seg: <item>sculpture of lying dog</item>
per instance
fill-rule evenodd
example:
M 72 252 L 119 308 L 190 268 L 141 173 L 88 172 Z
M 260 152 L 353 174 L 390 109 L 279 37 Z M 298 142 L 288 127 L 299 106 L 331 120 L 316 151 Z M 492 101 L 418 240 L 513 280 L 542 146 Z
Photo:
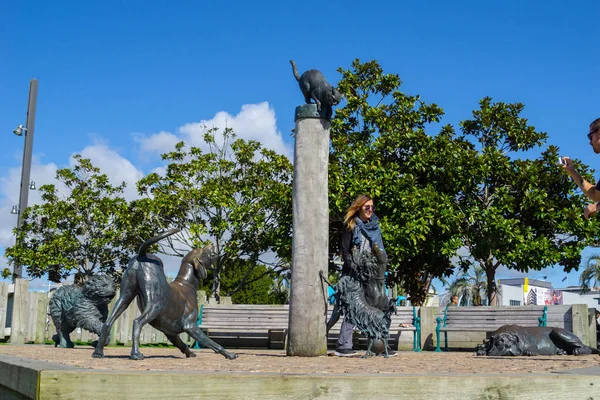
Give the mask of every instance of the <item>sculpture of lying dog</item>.
M 145 357 L 139 350 L 139 339 L 142 327 L 148 323 L 165 334 L 169 340 L 188 357 L 195 357 L 195 353 L 180 339 L 179 334 L 185 332 L 197 341 L 202 347 L 209 348 L 229 359 L 237 359 L 237 354 L 228 352 L 204 334 L 196 324 L 198 314 L 197 295 L 200 280 L 207 276 L 206 268 L 216 259 L 212 242 L 203 248 L 194 249 L 183 258 L 179 272 L 175 280 L 168 284 L 164 273 L 162 261 L 158 257 L 145 253 L 151 245 L 168 236 L 177 233 L 180 229 L 173 229 L 148 240 L 141 245 L 138 255 L 132 258 L 122 278 L 120 297 L 103 327 L 93 357 L 103 357 L 103 348 L 107 343 L 107 339 L 112 325 L 136 297 L 142 314 L 133 321 L 131 360 L 140 360 Z
M 477 351 L 477 355 L 500 356 L 512 356 L 561 355 L 566 354 L 573 355 L 584 355 L 599 352 L 583 344 L 579 338 L 571 332 L 563 328 L 551 327 L 525 327 L 517 325 L 504 325 L 495 331 L 489 339 L 484 340 L 483 344 L 478 345 Z

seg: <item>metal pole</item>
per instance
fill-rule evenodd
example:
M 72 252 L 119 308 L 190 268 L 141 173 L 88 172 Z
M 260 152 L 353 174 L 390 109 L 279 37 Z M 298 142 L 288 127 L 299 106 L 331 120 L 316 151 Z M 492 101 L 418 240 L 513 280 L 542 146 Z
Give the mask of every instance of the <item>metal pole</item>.
M 30 84 L 28 104 L 25 135 L 22 168 L 21 182 L 19 202 L 18 213 L 17 228 L 20 228 L 22 224 L 22 217 L 23 213 L 27 207 L 30 181 L 30 177 L 32 153 L 34 135 L 35 119 L 38 86 L 38 82 L 35 78 L 30 80 Z M 22 265 L 14 265 L 14 278 L 22 278 L 23 272 Z

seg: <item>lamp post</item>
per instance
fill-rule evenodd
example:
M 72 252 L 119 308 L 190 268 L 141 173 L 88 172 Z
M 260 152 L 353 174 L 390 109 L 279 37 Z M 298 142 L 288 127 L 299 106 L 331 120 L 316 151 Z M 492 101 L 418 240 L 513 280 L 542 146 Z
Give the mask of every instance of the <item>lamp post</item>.
M 12 212 L 17 212 L 17 228 L 21 228 L 23 213 L 27 207 L 29 191 L 30 189 L 35 189 L 35 183 L 30 181 L 31 163 L 34 134 L 35 119 L 38 84 L 38 80 L 34 78 L 30 80 L 26 126 L 19 125 L 13 132 L 16 136 L 25 136 L 24 141 L 24 147 L 20 187 L 19 204 L 16 210 L 14 206 Z M 23 272 L 22 265 L 15 264 L 14 269 L 14 279 L 18 278 L 22 278 Z
M 536 282 L 541 278 L 544 280 L 542 281 L 546 281 L 547 277 L 548 276 L 541 276 L 541 275 L 537 277 L 532 280 L 531 285 L 535 285 L 535 281 Z

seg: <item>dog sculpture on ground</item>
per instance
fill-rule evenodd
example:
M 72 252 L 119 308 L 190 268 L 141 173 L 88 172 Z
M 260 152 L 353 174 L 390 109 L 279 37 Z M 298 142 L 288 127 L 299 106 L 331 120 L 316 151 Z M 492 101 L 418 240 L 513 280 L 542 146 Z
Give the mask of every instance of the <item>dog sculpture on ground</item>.
M 103 324 L 106 320 L 108 313 L 108 304 L 114 297 L 116 293 L 116 284 L 111 277 L 104 275 L 91 276 L 82 286 L 76 285 L 68 285 L 59 287 L 54 293 L 49 302 L 49 312 L 56 329 L 56 333 L 52 338 L 56 346 L 73 349 L 74 345 L 70 338 L 70 333 L 77 328 L 82 328 L 99 335 Z
M 327 324 L 327 333 L 339 318 L 342 313 L 348 321 L 356 326 L 368 338 L 367 351 L 363 357 L 370 357 L 376 354 L 371 350 L 375 341 L 382 340 L 385 351 L 385 357 L 389 357 L 388 352 L 389 328 L 391 321 L 391 314 L 396 312 L 396 299 L 390 299 L 385 296 L 382 280 L 382 289 L 370 287 L 369 283 L 379 276 L 381 263 L 384 254 L 375 244 L 372 252 L 360 252 L 357 248 L 352 249 L 351 258 L 351 274 L 341 277 L 336 286 L 334 309 L 331 317 Z M 374 280 L 378 286 L 379 280 Z
M 517 325 L 504 325 L 495 331 L 489 339 L 484 340 L 483 344 L 478 345 L 477 351 L 477 355 L 498 356 L 526 356 L 549 355 L 585 355 L 599 352 L 583 344 L 579 338 L 571 332 L 563 328 L 551 327 L 525 327 Z
M 206 269 L 214 262 L 216 256 L 212 242 L 205 247 L 192 250 L 182 260 L 180 270 L 175 280 L 169 284 L 164 273 L 162 261 L 157 257 L 147 253 L 147 249 L 153 244 L 166 237 L 176 233 L 180 230 L 178 228 L 162 233 L 142 244 L 137 255 L 131 259 L 122 279 L 120 297 L 103 327 L 93 357 L 103 357 L 103 348 L 107 343 L 107 338 L 112 325 L 136 297 L 142 314 L 133 321 L 131 359 L 140 360 L 145 357 L 139 350 L 139 340 L 142 327 L 148 323 L 165 334 L 169 341 L 175 345 L 187 357 L 196 357 L 195 353 L 180 339 L 179 334 L 186 332 L 203 347 L 209 348 L 229 359 L 237 359 L 237 354 L 228 352 L 204 334 L 196 324 L 198 314 L 197 295 L 200 280 L 207 277 Z

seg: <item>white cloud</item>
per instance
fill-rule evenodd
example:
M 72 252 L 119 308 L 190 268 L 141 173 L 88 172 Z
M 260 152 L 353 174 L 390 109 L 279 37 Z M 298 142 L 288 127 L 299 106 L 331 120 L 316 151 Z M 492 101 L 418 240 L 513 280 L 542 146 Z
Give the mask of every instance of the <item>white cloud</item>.
M 227 127 L 232 128 L 238 137 L 247 140 L 256 140 L 266 147 L 291 158 L 293 149 L 284 142 L 282 134 L 277 128 L 275 112 L 267 102 L 243 105 L 235 116 L 223 111 L 217 113 L 210 119 L 185 124 L 178 128 L 176 134 L 163 131 L 146 137 L 142 135 L 134 135 L 134 140 L 139 143 L 141 152 L 148 154 L 157 154 L 171 151 L 177 142 L 184 140 L 188 146 L 196 146 L 208 150 L 202 138 L 207 128 L 217 128 L 221 131 Z M 92 138 L 95 142 L 77 153 L 91 160 L 93 164 L 109 177 L 111 184 L 117 185 L 124 181 L 127 186 L 123 194 L 127 200 L 138 198 L 136 183 L 145 175 L 128 160 L 102 142 Z M 0 249 L 14 245 L 14 236 L 12 232 L 17 222 L 17 216 L 11 213 L 11 208 L 19 202 L 21 167 L 17 166 L 9 169 L 7 175 L 0 177 Z M 56 180 L 56 171 L 63 162 L 59 161 L 42 164 L 37 156 L 32 159 L 31 179 L 39 187 L 44 184 L 54 184 L 60 196 L 68 195 L 67 188 Z M 181 258 L 161 255 L 165 265 L 165 272 L 169 275 L 176 275 Z M 28 205 L 40 204 L 41 200 L 39 191 L 29 191 Z M 152 171 L 164 175 L 165 166 L 155 167 Z M 72 156 L 67 164 L 72 168 L 76 163 Z M 0 264 L 7 265 L 6 260 L 0 254 Z M 20 161 L 20 157 L 16 157 L 15 162 Z M 221 138 L 216 138 L 218 143 Z
M 161 132 L 154 134 L 149 138 L 145 139 L 143 135 L 139 135 L 136 140 L 141 143 L 141 148 L 142 152 L 158 153 L 162 153 L 173 150 L 175 146 L 181 139 L 175 135 L 169 132 L 161 131 Z
M 163 131 L 146 137 L 142 136 L 138 137 L 143 152 L 153 152 L 162 153 L 171 150 L 178 141 L 182 140 L 189 146 L 195 146 L 207 151 L 207 147 L 203 140 L 203 136 L 207 129 L 218 128 L 221 133 L 224 128 L 232 128 L 238 137 L 247 140 L 254 140 L 260 142 L 263 146 L 271 149 L 290 158 L 292 154 L 292 148 L 284 143 L 282 134 L 277 128 L 275 112 L 266 101 L 258 104 L 249 104 L 243 105 L 239 113 L 234 116 L 224 111 L 219 112 L 211 119 L 185 124 L 178 129 L 179 135 Z M 215 137 L 217 143 L 221 143 L 222 137 Z
M 113 185 L 118 185 L 122 182 L 125 182 L 127 186 L 124 190 L 123 197 L 129 201 L 140 197 L 137 193 L 136 184 L 144 175 L 142 171 L 137 169 L 130 161 L 123 157 L 115 151 L 102 144 L 94 144 L 85 148 L 79 153 L 85 158 L 89 158 L 94 166 L 99 168 L 101 173 L 106 174 Z M 71 169 L 76 163 L 72 156 L 70 162 Z
M 124 181 L 128 184 L 123 195 L 128 201 L 138 197 L 135 184 L 144 175 L 141 171 L 135 168 L 132 163 L 104 145 L 96 144 L 84 148 L 80 153 L 83 157 L 91 159 L 93 164 L 109 177 L 112 184 L 117 185 Z M 21 166 L 9 168 L 7 176 L 0 177 L 0 247 L 8 247 L 13 245 L 15 238 L 12 231 L 17 223 L 17 215 L 11 213 L 12 207 L 19 204 L 21 173 Z M 31 169 L 31 181 L 35 181 L 36 187 L 46 184 L 55 184 L 59 196 L 66 196 L 68 192 L 65 186 L 56 180 L 56 172 L 58 168 L 55 163 L 41 164 L 37 157 L 33 157 Z M 28 206 L 41 204 L 41 196 L 39 190 L 29 190 Z M 70 158 L 70 168 L 75 165 L 74 158 Z
M 18 206 L 20 193 L 21 171 L 21 166 L 8 169 L 8 175 L 4 177 L 0 177 L 0 246 L 3 247 L 13 246 L 15 238 L 12 231 L 17 223 L 17 215 L 11 213 L 13 206 Z M 35 156 L 32 160 L 30 179 L 35 182 L 37 188 L 44 184 L 56 184 L 56 175 L 57 167 L 54 163 L 44 164 L 40 164 L 39 159 Z M 28 201 L 29 206 L 41 203 L 40 191 L 34 190 L 29 190 Z M 56 185 L 59 192 L 62 187 L 61 185 Z

